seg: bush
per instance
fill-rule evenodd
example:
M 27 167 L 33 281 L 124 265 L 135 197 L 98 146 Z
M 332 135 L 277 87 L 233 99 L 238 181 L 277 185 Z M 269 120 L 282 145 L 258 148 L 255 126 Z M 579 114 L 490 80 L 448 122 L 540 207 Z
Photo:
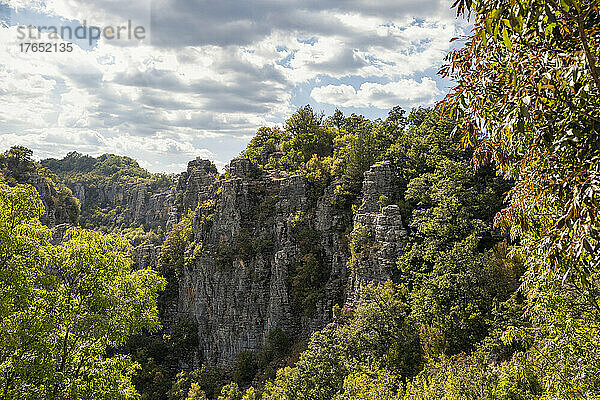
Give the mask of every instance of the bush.
M 390 201 L 387 195 L 381 195 L 378 200 L 378 203 L 380 211 L 380 213 L 382 209 L 390 204 Z
M 178 373 L 175 381 L 167 394 L 168 400 L 186 400 L 190 397 L 190 393 L 196 393 L 201 398 L 203 392 L 207 398 L 214 399 L 217 395 L 223 383 L 223 372 L 215 368 L 204 365 L 199 369 L 188 372 L 183 371 Z
M 236 356 L 236 361 L 234 370 L 233 375 L 234 380 L 241 385 L 250 383 L 252 381 L 258 370 L 257 362 L 256 362 L 254 353 L 250 351 L 243 351 Z
M 217 267 L 222 271 L 227 271 L 231 270 L 236 255 L 233 247 L 228 243 L 223 241 L 218 244 L 215 253 L 215 260 Z
M 275 328 L 269 332 L 267 339 L 267 344 L 268 348 L 272 350 L 277 356 L 282 356 L 286 354 L 289 349 L 291 343 L 289 338 L 284 331 L 280 328 Z
M 358 225 L 350 234 L 350 248 L 352 255 L 359 255 L 366 250 L 373 244 L 374 240 L 373 236 L 371 232 L 368 228 Z

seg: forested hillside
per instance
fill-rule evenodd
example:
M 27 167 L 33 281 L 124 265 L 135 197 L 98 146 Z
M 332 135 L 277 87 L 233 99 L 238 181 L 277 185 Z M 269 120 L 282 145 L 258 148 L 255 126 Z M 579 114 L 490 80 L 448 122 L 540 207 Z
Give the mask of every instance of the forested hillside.
M 2 171 L 0 178 L 2 182 L 12 185 L 19 183 L 25 183 L 33 186 L 39 194 L 45 208 L 45 212 L 41 217 L 43 222 L 52 226 L 56 224 L 67 223 L 74 223 L 78 221 L 80 212 L 80 204 L 69 189 L 65 186 L 57 176 L 47 169 L 32 160 L 32 151 L 21 146 L 15 146 L 0 155 L 0 167 Z
M 108 154 L 95 157 L 70 152 L 65 158 L 34 162 L 30 150 L 16 146 L 1 154 L 0 209 L 0 335 L 0 395 L 4 399 L 147 399 L 164 400 L 521 399 L 600 399 L 599 215 L 600 161 L 600 14 L 594 1 L 456 1 L 458 15 L 470 15 L 475 29 L 447 58 L 441 73 L 455 82 L 454 90 L 435 108 L 391 109 L 385 119 L 372 120 L 360 115 L 322 114 L 304 105 L 280 126 L 260 127 L 243 152 L 220 173 L 209 160 L 193 159 L 179 175 L 151 174 L 130 158 Z
M 128 157 L 105 154 L 96 158 L 74 152 L 68 154 L 62 159 L 46 159 L 41 161 L 41 165 L 55 174 L 74 194 L 83 206 L 79 222 L 82 227 L 103 232 L 122 232 L 136 245 L 144 243 L 160 243 L 164 238 L 167 218 L 166 214 L 173 201 L 172 194 L 175 184 L 174 177 L 166 174 L 153 174 L 140 167 L 136 161 Z

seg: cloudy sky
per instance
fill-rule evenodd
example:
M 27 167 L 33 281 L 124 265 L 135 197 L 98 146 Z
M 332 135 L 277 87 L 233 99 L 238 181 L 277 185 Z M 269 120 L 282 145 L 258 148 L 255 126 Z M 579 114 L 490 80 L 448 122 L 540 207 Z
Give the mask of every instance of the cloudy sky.
M 399 105 L 407 109 L 421 105 L 432 105 L 443 96 L 451 84 L 437 76 L 437 69 L 451 45 L 450 39 L 468 31 L 467 23 L 456 19 L 449 0 L 236 0 L 130 0 L 0 0 L 0 151 L 18 143 L 33 149 L 35 158 L 60 157 L 73 150 L 93 155 L 109 152 L 133 157 L 151 171 L 181 172 L 189 160 L 199 156 L 213 160 L 220 168 L 239 153 L 260 126 L 281 125 L 298 106 L 310 104 L 317 110 L 330 115 L 337 107 L 347 114 L 358 113 L 374 118 L 386 116 L 388 108 Z M 63 39 L 50 38 L 43 27 L 39 39 L 21 38 L 19 26 L 50 26 L 75 28 L 83 25 L 104 28 L 125 24 L 129 19 L 134 26 L 144 26 L 144 40 L 75 40 L 72 52 L 24 53 L 20 44 L 28 42 L 66 43 Z

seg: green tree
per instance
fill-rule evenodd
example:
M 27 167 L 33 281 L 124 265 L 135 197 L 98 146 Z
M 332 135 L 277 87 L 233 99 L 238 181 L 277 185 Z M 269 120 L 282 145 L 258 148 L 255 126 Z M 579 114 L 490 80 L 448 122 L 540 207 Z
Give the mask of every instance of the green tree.
M 242 393 L 237 383 L 233 382 L 231 382 L 223 387 L 220 394 L 217 399 L 220 400 L 242 400 Z
M 157 292 L 164 287 L 164 280 L 149 270 L 131 271 L 130 247 L 126 240 L 117 236 L 106 236 L 90 231 L 71 229 L 67 235 L 67 241 L 58 247 L 50 244 L 50 232 L 39 221 L 43 208 L 36 191 L 32 187 L 18 185 L 12 188 L 0 183 L 0 285 L 3 291 L 0 309 L 0 394 L 3 399 L 89 399 L 120 399 L 135 398 L 137 394 L 131 383 L 131 375 L 137 366 L 123 356 L 107 357 L 107 349 L 121 345 L 127 337 L 144 329 L 152 330 L 158 327 Z
M 334 133 L 332 129 L 323 124 L 323 116 L 315 113 L 309 105 L 301 108 L 286 121 L 285 130 L 289 139 L 283 142 L 282 149 L 285 153 L 285 159 L 284 163 L 288 163 L 290 167 L 297 167 L 300 163 L 304 163 L 308 161 L 315 155 L 321 158 L 332 154 L 333 148 L 333 139 Z
M 192 383 L 187 395 L 184 400 L 205 400 L 207 399 L 206 394 L 202 391 L 197 383 Z
M 464 46 L 451 53 L 442 72 L 459 82 L 454 91 L 446 97 L 443 107 L 457 120 L 464 144 L 475 147 L 474 160 L 477 166 L 492 162 L 500 173 L 515 180 L 515 186 L 509 194 L 509 205 L 497 219 L 497 223 L 521 241 L 515 250 L 522 254 L 527 266 L 523 287 L 528 299 L 528 312 L 534 323 L 532 334 L 534 346 L 529 350 L 538 356 L 537 362 L 550 398 L 584 398 L 600 391 L 600 306 L 600 260 L 598 248 L 600 237 L 600 220 L 598 213 L 600 202 L 600 77 L 598 69 L 600 46 L 598 1 L 591 0 L 469 1 L 458 0 L 458 13 L 471 13 L 475 27 Z
M 41 164 L 58 174 L 68 173 L 69 172 L 75 172 L 86 173 L 91 171 L 96 163 L 96 159 L 88 155 L 84 155 L 75 151 L 71 151 L 61 160 L 51 158 L 42 160 Z
M 117 206 L 103 194 L 114 190 L 118 187 L 125 192 L 138 183 L 145 186 L 154 193 L 168 191 L 174 188 L 174 176 L 160 173 L 154 174 L 140 167 L 136 161 L 128 157 L 106 154 L 100 156 L 96 158 L 75 152 L 70 152 L 62 159 L 47 159 L 40 161 L 46 172 L 52 171 L 57 177 L 53 180 L 57 181 L 59 176 L 61 182 L 70 187 L 78 187 L 85 195 L 80 223 L 82 227 L 100 230 L 104 232 L 119 232 L 123 229 L 140 227 L 140 221 L 133 220 L 131 211 L 124 207 Z M 145 224 L 143 231 L 157 235 L 162 227 L 156 222 Z
M 370 369 L 365 371 L 357 372 L 348 375 L 344 381 L 343 392 L 335 396 L 333 400 L 398 400 L 402 398 L 402 383 L 398 376 L 385 369 Z
M 250 383 L 256 374 L 258 368 L 254 353 L 250 351 L 243 351 L 237 355 L 236 360 L 233 376 L 236 383 L 242 385 Z
M 15 146 L 0 155 L 0 169 L 2 173 L 2 180 L 11 185 L 18 184 L 34 184 L 36 188 L 42 195 L 42 201 L 44 203 L 46 214 L 41 217 L 43 223 L 69 223 L 73 224 L 78 221 L 80 210 L 80 205 L 78 200 L 73 195 L 71 191 L 60 181 L 58 177 L 32 159 L 33 151 L 22 146 Z
M 218 394 L 220 389 L 223 385 L 223 373 L 216 368 L 204 365 L 200 368 L 189 372 L 182 371 L 178 373 L 174 382 L 167 395 L 168 400 L 185 400 L 190 394 L 190 392 L 196 392 L 201 391 L 209 398 L 214 399 Z
M 349 393 L 365 392 L 352 381 L 366 379 L 365 372 L 377 370 L 381 372 L 383 381 L 367 383 L 387 391 L 383 386 L 389 389 L 397 385 L 400 379 L 410 377 L 417 371 L 420 364 L 420 354 L 418 334 L 408 319 L 409 308 L 405 299 L 406 293 L 399 287 L 389 282 L 381 286 L 369 285 L 365 290 L 353 313 L 343 316 L 311 336 L 307 350 L 303 352 L 295 366 L 278 370 L 275 380 L 266 384 L 263 396 L 263 400 L 298 399 L 316 400 L 338 398 L 343 399 L 347 389 Z M 396 371 L 393 377 L 383 370 Z M 388 378 L 392 379 L 385 383 Z
M 407 384 L 403 399 L 408 400 L 427 400 L 446 399 L 451 400 L 474 399 L 505 400 L 536 400 L 542 398 L 542 388 L 532 367 L 524 360 L 517 360 L 499 363 L 495 363 L 481 352 L 476 352 L 471 355 L 462 354 L 451 357 L 443 357 L 427 366 L 425 370 L 414 380 Z
M 161 249 L 158 262 L 158 269 L 163 273 L 177 280 L 182 273 L 186 260 L 186 256 L 190 251 L 193 244 L 193 231 L 194 211 L 189 211 L 169 232 Z

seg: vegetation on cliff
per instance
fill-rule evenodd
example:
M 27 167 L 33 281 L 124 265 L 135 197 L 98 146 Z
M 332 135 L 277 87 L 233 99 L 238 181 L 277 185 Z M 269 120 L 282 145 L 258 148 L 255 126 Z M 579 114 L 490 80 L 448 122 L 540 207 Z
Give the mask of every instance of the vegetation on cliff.
M 83 204 L 81 216 L 79 223 L 82 227 L 98 230 L 106 233 L 115 232 L 123 233 L 136 245 L 146 243 L 160 244 L 164 239 L 164 225 L 148 223 L 132 215 L 136 204 L 129 204 L 128 199 L 139 202 L 143 197 L 153 194 L 169 192 L 175 187 L 174 176 L 160 173 L 154 174 L 141 167 L 138 162 L 128 157 L 109 154 L 93 157 L 75 152 L 71 152 L 61 159 L 55 159 L 51 158 L 42 160 L 40 164 L 58 176 L 63 184 L 80 193 L 83 198 Z
M 441 107 L 455 122 L 464 146 L 476 148 L 473 157 L 475 167 L 481 171 L 491 166 L 516 185 L 509 192 L 507 208 L 496 217 L 496 225 L 511 233 L 510 251 L 501 243 L 473 259 L 472 249 L 485 249 L 494 239 L 480 233 L 491 220 L 474 216 L 473 212 L 490 217 L 494 208 L 485 211 L 487 190 L 476 190 L 475 202 L 468 201 L 468 191 L 479 178 L 463 187 L 452 182 L 462 171 L 450 163 L 411 182 L 407 180 L 405 201 L 425 208 L 411 210 L 409 222 L 415 241 L 398 262 L 405 278 L 400 280 L 415 300 L 411 314 L 418 326 L 424 367 L 414 378 L 398 369 L 385 370 L 385 357 L 374 357 L 362 368 L 359 363 L 350 363 L 358 369 L 341 374 L 346 378 L 332 375 L 323 383 L 302 375 L 302 371 L 336 365 L 333 372 L 343 371 L 338 362 L 348 340 L 320 340 L 331 328 L 313 335 L 309 348 L 294 368 L 280 371 L 274 383 L 267 385 L 266 398 L 304 398 L 439 399 L 479 398 L 498 399 L 597 398 L 600 390 L 598 344 L 598 207 L 598 136 L 600 76 L 598 72 L 598 5 L 590 1 L 476 2 L 456 1 L 460 13 L 473 13 L 477 25 L 464 46 L 451 54 L 444 72 L 458 81 L 458 86 Z M 457 242 L 455 232 L 463 233 L 466 227 L 474 233 Z M 420 269 L 432 268 L 433 275 L 422 279 Z M 452 210 L 452 225 L 444 215 L 444 209 Z M 376 333 L 376 324 L 368 328 Z
M 270 130 L 278 133 L 274 145 L 260 145 L 254 139 L 246 152 L 264 169 L 274 165 L 312 176 L 325 177 L 324 185 L 336 182 L 336 202 L 340 208 L 351 207 L 356 211 L 361 204 L 363 174 L 373 162 L 390 161 L 395 176 L 388 195 L 379 196 L 379 209 L 390 204 L 399 204 L 409 232 L 408 242 L 403 253 L 399 254 L 396 283 L 369 287 L 354 310 L 339 310 L 333 323 L 311 337 L 308 347 L 296 364 L 279 371 L 276 378 L 265 387 L 264 399 L 302 399 L 360 398 L 374 393 L 391 397 L 363 397 L 369 398 L 394 398 L 439 360 L 458 354 L 473 354 L 483 347 L 488 357 L 499 363 L 511 357 L 516 348 L 503 344 L 498 333 L 519 321 L 523 301 L 516 292 L 524 269 L 519 259 L 506 254 L 508 238 L 493 228 L 493 216 L 501 209 L 503 195 L 510 187 L 510 182 L 497 176 L 491 167 L 474 172 L 470 164 L 471 151 L 460 149 L 458 141 L 451 135 L 455 126 L 433 110 L 415 109 L 405 118 L 402 110 L 394 108 L 386 121 L 370 121 L 358 116 L 345 117 L 339 112 L 329 119 L 306 116 L 313 111 L 305 107 L 289 120 L 295 123 L 293 132 Z M 296 156 L 297 163 L 293 168 L 281 161 L 289 158 L 286 151 L 299 155 L 307 144 L 293 133 L 304 129 L 298 120 L 310 122 L 307 130 L 323 129 L 333 138 L 330 150 L 308 159 Z M 377 244 L 367 230 L 358 225 L 348 236 L 351 256 L 350 269 L 373 256 Z M 306 271 L 319 272 L 318 265 L 305 262 L 302 270 L 305 276 L 291 285 L 312 285 Z M 298 228 L 302 228 L 303 219 L 296 216 Z M 264 127 L 258 135 L 265 135 Z
M 120 156 L 112 154 L 104 154 L 95 158 L 91 156 L 82 154 L 77 152 L 71 152 L 61 159 L 57 159 L 51 158 L 42 160 L 41 164 L 65 180 L 69 183 L 92 183 L 96 184 L 103 183 L 125 181 L 131 183 L 146 183 L 155 188 L 169 189 L 173 183 L 169 176 L 165 174 L 152 174 L 140 166 L 137 161 L 125 156 Z
M 337 203 L 343 208 L 357 202 L 360 195 L 363 173 L 376 162 L 382 160 L 386 151 L 403 131 L 406 124 L 405 111 L 398 107 L 391 110 L 385 120 L 371 121 L 362 116 L 354 115 L 346 117 L 339 111 L 327 118 L 314 112 L 309 105 L 301 108 L 289 118 L 283 128 L 260 128 L 241 156 L 251 159 L 259 169 L 277 169 L 304 174 L 315 186 L 316 194 L 320 195 L 326 186 L 334 180 L 340 182 L 336 191 Z
M 510 187 L 489 168 L 474 173 L 469 164 L 472 152 L 460 149 L 451 135 L 454 126 L 433 110 L 415 109 L 406 118 L 402 109 L 393 109 L 386 120 L 371 121 L 356 115 L 346 117 L 340 112 L 329 118 L 319 117 L 307 106 L 291 117 L 273 146 L 253 140 L 244 153 L 250 157 L 257 171 L 273 168 L 306 175 L 316 196 L 321 196 L 326 187 L 335 182 L 335 203 L 341 215 L 352 214 L 361 206 L 363 173 L 374 163 L 389 160 L 394 176 L 386 195 L 377 195 L 379 211 L 390 204 L 399 204 L 409 237 L 404 253 L 399 257 L 395 283 L 380 288 L 372 286 L 354 310 L 339 310 L 334 322 L 312 338 L 299 361 L 276 374 L 273 368 L 285 360 L 289 345 L 270 345 L 258 353 L 242 353 L 232 372 L 212 370 L 219 378 L 208 383 L 203 369 L 175 378 L 177 360 L 193 354 L 196 327 L 181 320 L 158 335 L 138 334 L 116 353 L 129 355 L 143 367 L 132 379 L 144 397 L 148 399 L 177 398 L 193 393 L 239 392 L 257 376 L 273 380 L 266 385 L 265 398 L 314 398 L 318 392 L 325 398 L 344 393 L 348 399 L 364 390 L 359 384 L 370 385 L 394 394 L 433 360 L 463 352 L 473 352 L 485 338 L 505 326 L 504 315 L 497 315 L 499 305 L 517 315 L 521 302 L 514 294 L 522 268 L 518 261 L 507 261 L 505 238 L 492 228 L 492 218 L 501 207 L 503 193 Z M 323 266 L 323 253 L 312 221 L 299 214 L 289 217 L 292 236 L 299 242 L 300 255 L 290 268 L 289 285 L 293 310 L 300 315 L 310 315 L 318 301 L 323 297 L 328 273 Z M 182 270 L 204 246 L 193 234 L 194 218 L 200 225 L 211 224 L 214 200 L 201 205 L 197 213 L 189 212 L 167 235 L 156 268 L 168 280 L 167 288 L 158 299 L 163 310 L 177 295 L 177 283 Z M 266 251 L 258 229 L 272 220 L 276 198 L 264 197 L 246 218 L 232 246 L 215 250 L 216 262 L 231 265 L 231 257 L 251 257 L 253 253 Z M 351 264 L 369 260 L 378 245 L 366 230 L 353 229 L 349 218 L 340 234 L 346 236 Z M 309 157 L 313 132 L 321 132 L 333 145 Z M 495 335 L 491 345 L 498 354 L 510 353 Z M 308 377 L 321 375 L 328 377 L 311 383 Z M 384 382 L 369 382 L 368 377 L 373 375 Z M 232 378 L 237 386 L 223 386 Z M 264 135 L 268 128 L 262 128 L 256 136 Z M 71 155 L 67 159 L 88 159 Z

